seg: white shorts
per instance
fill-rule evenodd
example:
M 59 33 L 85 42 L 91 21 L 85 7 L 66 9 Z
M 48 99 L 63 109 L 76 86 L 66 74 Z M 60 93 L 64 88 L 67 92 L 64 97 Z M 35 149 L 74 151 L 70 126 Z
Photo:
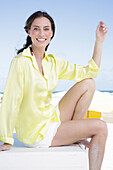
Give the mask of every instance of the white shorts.
M 29 144 L 25 144 L 25 146 L 30 147 L 36 147 L 34 148 L 43 147 L 50 147 L 52 142 L 53 138 L 55 135 L 59 126 L 60 126 L 61 122 L 51 122 L 46 134 L 43 140 L 36 142 L 30 145 Z M 60 117 L 59 104 L 56 106 L 56 111 L 58 115 L 60 121 Z

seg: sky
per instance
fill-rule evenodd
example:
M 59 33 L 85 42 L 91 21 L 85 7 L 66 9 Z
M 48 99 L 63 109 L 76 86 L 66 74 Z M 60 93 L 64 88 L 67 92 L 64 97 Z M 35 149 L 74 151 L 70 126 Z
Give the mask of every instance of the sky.
M 11 61 L 16 55 L 16 50 L 21 48 L 25 42 L 27 35 L 24 30 L 25 22 L 30 15 L 36 11 L 41 10 L 48 12 L 51 15 L 55 22 L 56 28 L 55 38 L 51 42 L 47 54 L 51 53 L 55 55 L 55 57 L 59 57 L 68 61 L 73 64 L 87 65 L 93 54 L 97 26 L 100 21 L 104 21 L 108 28 L 108 33 L 105 40 L 103 44 L 102 57 L 101 64 L 101 68 L 100 72 L 98 76 L 95 80 L 96 84 L 96 90 L 113 90 L 113 11 L 113 0 L 91 0 L 93 1 L 85 0 L 39 0 L 31 0 L 33 1 L 25 0 L 21 0 L 17 1 L 13 0 L 5 0 L 0 2 L 0 91 L 4 91 L 5 83 L 7 78 L 10 65 Z M 57 91 L 67 90 L 76 82 L 67 80 L 59 80 L 56 90 Z

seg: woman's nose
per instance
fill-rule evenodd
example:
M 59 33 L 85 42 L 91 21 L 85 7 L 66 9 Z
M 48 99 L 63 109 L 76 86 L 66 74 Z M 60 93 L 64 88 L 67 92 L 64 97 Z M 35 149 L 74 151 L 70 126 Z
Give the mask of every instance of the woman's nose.
M 44 31 L 42 30 L 40 30 L 39 35 L 42 36 L 44 35 Z

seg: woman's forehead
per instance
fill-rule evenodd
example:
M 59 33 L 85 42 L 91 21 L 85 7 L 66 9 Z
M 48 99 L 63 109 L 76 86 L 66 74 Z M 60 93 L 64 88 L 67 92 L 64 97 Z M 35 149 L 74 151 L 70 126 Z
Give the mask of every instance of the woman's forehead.
M 33 21 L 32 26 L 36 25 L 37 26 L 51 26 L 51 24 L 48 18 L 44 17 L 39 17 L 37 18 Z

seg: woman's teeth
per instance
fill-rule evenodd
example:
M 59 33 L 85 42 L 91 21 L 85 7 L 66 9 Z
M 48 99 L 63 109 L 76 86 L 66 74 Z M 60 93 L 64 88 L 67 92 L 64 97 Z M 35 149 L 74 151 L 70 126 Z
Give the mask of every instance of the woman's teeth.
M 36 39 L 39 41 L 45 41 L 45 39 Z

